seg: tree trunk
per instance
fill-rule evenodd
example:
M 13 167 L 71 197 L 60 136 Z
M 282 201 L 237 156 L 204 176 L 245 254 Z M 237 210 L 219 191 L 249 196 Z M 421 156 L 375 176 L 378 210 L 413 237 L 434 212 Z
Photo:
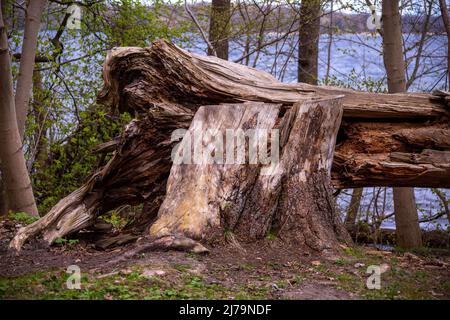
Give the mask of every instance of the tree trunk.
M 3 216 L 7 214 L 8 212 L 8 208 L 7 197 L 4 182 L 3 183 L 4 179 L 3 174 L 1 170 L 1 162 L 0 165 L 0 216 Z
M 450 87 L 450 22 L 446 1 L 444 0 L 439 0 L 440 9 L 442 18 L 446 32 L 447 36 L 447 81 L 448 87 L 446 88 Z
M 218 57 L 225 60 L 228 60 L 229 50 L 229 43 L 230 15 L 230 11 L 231 5 L 230 0 L 212 0 L 211 5 L 210 19 L 209 36 L 209 40 L 211 44 L 215 50 Z M 214 55 L 210 48 L 208 48 L 208 55 Z
M 346 229 L 350 232 L 354 230 L 356 223 L 361 200 L 363 192 L 363 188 L 355 188 L 353 191 L 347 214 L 345 221 L 345 225 Z
M 450 160 L 450 148 L 446 145 L 450 139 L 449 123 L 442 123 L 442 129 L 436 124 L 430 126 L 422 124 L 409 122 L 400 123 L 382 122 L 350 122 L 342 124 L 338 138 L 339 142 L 335 154 L 332 175 L 333 185 L 338 188 L 349 188 L 369 186 L 412 186 L 421 187 L 448 186 L 450 175 L 448 164 Z M 446 141 L 439 143 L 439 137 Z
M 393 93 L 406 92 L 405 62 L 403 55 L 403 42 L 401 20 L 399 9 L 399 0 L 388 0 L 382 2 L 383 39 L 383 59 L 387 75 L 389 93 Z
M 388 89 L 390 93 L 406 92 L 406 85 L 405 64 L 403 54 L 403 43 L 401 22 L 401 18 L 399 10 L 399 1 L 383 0 L 382 5 L 383 33 L 383 57 L 388 79 Z M 414 188 L 393 188 L 396 226 L 398 241 L 398 245 L 404 248 L 409 248 L 420 247 L 422 243 L 420 228 L 414 194 Z
M 35 128 L 33 136 L 34 144 L 28 160 L 29 173 L 34 169 L 35 178 L 43 179 L 44 170 L 49 157 L 48 150 L 48 141 L 47 136 L 48 124 L 46 103 L 44 95 L 44 88 L 43 86 L 41 72 L 35 69 L 33 79 L 33 103 L 32 110 L 35 123 Z
M 0 13 L 0 74 L 2 74 L 0 81 L 0 154 L 3 175 L 2 180 L 5 185 L 5 190 L 7 194 L 9 208 L 14 211 L 24 212 L 37 217 L 38 213 L 30 181 L 27 170 L 17 123 L 14 105 L 13 88 L 11 64 L 11 57 L 9 53 L 7 36 L 3 21 L 2 13 Z
M 318 81 L 318 51 L 320 32 L 320 13 L 321 9 L 320 0 L 303 0 L 301 3 L 300 13 L 299 30 L 298 68 L 298 82 L 302 82 L 310 84 L 316 85 Z
M 3 175 L 2 171 L 1 158 L 0 161 L 0 216 L 6 215 L 8 212 L 7 196 L 5 188 L 5 185 L 3 181 Z M 2 12 L 3 21 L 5 30 L 8 30 L 8 23 L 9 23 L 7 15 L 8 11 L 8 9 L 13 9 L 11 8 L 7 8 L 8 5 L 6 1 L 0 1 L 0 8 Z
M 99 101 L 117 112 L 128 112 L 139 117 L 132 121 L 118 140 L 99 146 L 97 152 L 114 152 L 111 159 L 105 167 L 99 169 L 85 185 L 58 203 L 45 217 L 21 230 L 11 245 L 18 250 L 27 238 L 40 234 L 50 243 L 56 238 L 93 224 L 97 216 L 125 204 L 151 203 L 150 210 L 143 213 L 130 229 L 142 231 L 154 223 L 157 213 L 166 193 L 166 183 L 171 167 L 171 151 L 176 142 L 170 140 L 172 132 L 177 129 L 188 129 L 197 110 L 202 106 L 240 104 L 247 102 L 257 102 L 263 107 L 270 104 L 280 109 L 278 123 L 286 116 L 297 102 L 306 102 L 316 97 L 333 99 L 337 94 L 342 95 L 343 111 L 343 120 L 337 136 L 337 142 L 332 169 L 332 182 L 334 186 L 340 188 L 376 185 L 389 185 L 450 187 L 449 144 L 450 124 L 448 120 L 450 115 L 445 94 L 441 92 L 435 96 L 424 94 L 381 94 L 365 93 L 329 87 L 318 87 L 305 84 L 283 84 L 264 72 L 216 58 L 191 54 L 160 39 L 147 48 L 117 48 L 109 54 L 104 65 L 104 87 L 99 96 Z M 303 159 L 299 156 L 294 160 L 300 163 Z M 239 227 L 233 232 L 239 237 Z
M 417 211 L 413 188 L 394 188 L 394 207 L 396 227 L 397 243 L 398 246 L 405 249 L 417 248 L 422 246 L 422 238 Z
M 16 115 L 17 119 L 20 137 L 24 134 L 27 115 L 29 108 L 29 103 L 32 90 L 32 80 L 38 39 L 38 35 L 40 28 L 40 22 L 42 13 L 47 2 L 46 0 L 34 0 L 28 2 L 26 11 L 25 26 L 22 47 L 22 53 L 20 61 L 19 73 L 17 82 L 15 100 Z

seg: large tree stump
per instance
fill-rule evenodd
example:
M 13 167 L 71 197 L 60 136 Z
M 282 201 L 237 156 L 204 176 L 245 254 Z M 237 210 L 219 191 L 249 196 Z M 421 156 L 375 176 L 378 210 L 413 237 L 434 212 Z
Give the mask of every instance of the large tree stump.
M 230 104 L 200 107 L 180 147 L 187 163 L 173 165 L 167 184 L 167 194 L 158 214 L 158 218 L 149 231 L 151 236 L 157 238 L 168 236 L 184 236 L 194 239 L 210 242 L 232 237 L 240 241 L 257 240 L 272 232 L 288 243 L 319 251 L 336 248 L 338 236 L 344 237 L 345 232 L 337 218 L 331 192 L 330 175 L 336 137 L 343 111 L 341 97 L 297 103 L 281 113 L 280 105 L 261 103 Z M 240 151 L 237 139 L 244 137 L 244 132 L 256 133 L 247 137 L 246 164 L 236 160 Z M 204 150 L 195 163 L 186 154 L 193 155 L 196 151 L 193 137 L 200 137 Z M 270 133 L 270 149 L 265 147 Z M 236 137 L 229 133 L 241 132 Z M 257 148 L 259 153 L 255 160 Z

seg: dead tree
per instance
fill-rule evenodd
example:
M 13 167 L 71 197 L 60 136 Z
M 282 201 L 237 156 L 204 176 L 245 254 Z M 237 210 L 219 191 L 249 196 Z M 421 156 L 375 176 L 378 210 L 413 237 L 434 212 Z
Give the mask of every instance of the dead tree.
M 114 152 L 110 161 L 90 178 L 87 183 L 62 200 L 45 216 L 38 221 L 20 230 L 11 243 L 11 247 L 19 250 L 27 239 L 40 235 L 48 242 L 92 225 L 98 216 L 121 205 L 146 203 L 143 212 L 133 225 L 134 231 L 144 232 L 160 246 L 203 251 L 204 246 L 192 246 L 192 239 L 208 245 L 224 239 L 251 241 L 273 232 L 281 238 L 299 245 L 303 248 L 320 251 L 336 247 L 337 241 L 348 237 L 338 221 L 330 198 L 331 186 L 338 188 L 381 185 L 398 186 L 450 187 L 450 134 L 448 96 L 443 91 L 432 97 L 427 94 L 376 94 L 302 84 L 283 84 L 264 72 L 215 58 L 192 54 L 161 40 L 146 48 L 117 48 L 110 53 L 104 65 L 104 87 L 99 96 L 99 101 L 117 112 L 130 112 L 136 116 L 118 140 L 98 148 L 97 152 Z M 180 142 L 171 140 L 172 132 L 177 129 L 193 130 L 198 122 L 219 132 L 227 128 L 245 128 L 278 129 L 280 141 L 278 169 L 274 175 L 260 174 L 268 169 L 262 164 L 238 165 L 218 164 L 212 165 L 171 165 L 172 148 Z

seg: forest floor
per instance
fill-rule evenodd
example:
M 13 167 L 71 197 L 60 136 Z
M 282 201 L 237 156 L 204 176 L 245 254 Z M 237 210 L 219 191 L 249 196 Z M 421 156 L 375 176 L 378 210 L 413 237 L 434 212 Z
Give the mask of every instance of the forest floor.
M 425 249 L 414 253 L 381 251 L 372 247 L 358 246 L 342 246 L 339 254 L 323 257 L 312 256 L 284 246 L 278 239 L 265 239 L 256 244 L 248 245 L 239 250 L 232 248 L 212 248 L 209 254 L 203 255 L 181 252 L 146 252 L 121 262 L 111 264 L 111 260 L 129 250 L 134 245 L 129 245 L 110 251 L 97 251 L 88 243 L 67 240 L 49 248 L 36 243 L 26 244 L 20 255 L 9 254 L 7 246 L 18 226 L 0 220 L 0 299 L 450 299 L 450 250 Z M 367 269 L 371 264 L 381 268 L 381 289 L 368 289 L 366 283 L 368 276 Z M 78 265 L 81 271 L 81 289 L 68 289 L 66 283 L 70 274 L 66 272 L 69 265 Z

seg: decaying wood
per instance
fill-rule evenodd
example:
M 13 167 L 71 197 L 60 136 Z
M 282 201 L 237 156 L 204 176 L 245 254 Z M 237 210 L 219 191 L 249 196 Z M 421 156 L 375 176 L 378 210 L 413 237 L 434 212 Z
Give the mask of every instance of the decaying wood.
M 100 204 L 100 198 L 96 195 L 88 195 L 88 189 L 93 181 L 92 178 L 89 182 L 58 202 L 45 216 L 28 226 L 21 228 L 10 244 L 11 248 L 20 249 L 27 239 L 37 234 L 42 234 L 44 241 L 51 243 L 58 238 L 86 227 L 93 223 L 97 213 L 97 209 Z
M 373 186 L 379 186 L 450 187 L 450 163 L 444 156 L 446 150 L 450 151 L 450 123 L 446 121 L 426 123 L 416 122 L 350 122 L 341 126 L 342 139 L 336 149 L 332 175 L 333 185 L 338 188 Z M 438 162 L 436 158 L 438 154 L 442 155 Z
M 171 132 L 176 129 L 188 127 L 192 116 L 188 109 L 173 105 L 160 105 L 153 108 L 144 119 L 132 121 L 126 128 L 110 161 L 90 178 L 87 183 L 57 203 L 54 208 L 41 219 L 21 229 L 11 243 L 11 247 L 18 250 L 28 238 L 41 234 L 46 242 L 51 243 L 56 239 L 94 224 L 96 216 L 125 204 L 138 204 L 152 199 L 157 206 L 160 197 L 165 194 L 165 182 L 168 176 L 171 165 L 170 158 L 172 143 L 170 139 Z M 157 209 L 153 212 L 147 212 L 142 228 L 157 214 Z
M 340 171 L 339 177 L 333 171 L 333 185 L 338 188 L 350 186 L 354 187 L 375 186 L 403 186 L 407 187 L 413 185 L 417 186 L 436 187 L 448 186 L 450 175 L 450 170 L 448 152 L 445 158 L 446 163 L 439 162 L 435 162 L 433 158 L 426 154 L 430 151 L 425 151 L 421 153 L 402 153 L 380 154 L 377 158 L 363 154 L 355 154 L 351 158 L 345 157 L 338 153 L 335 154 L 334 165 L 334 170 Z M 433 154 L 440 151 L 433 150 Z M 348 181 L 344 180 L 348 177 Z
M 99 101 L 117 112 L 129 112 L 137 117 L 128 126 L 118 143 L 103 145 L 97 152 L 106 152 L 115 148 L 112 159 L 83 186 L 56 205 L 45 217 L 21 230 L 10 246 L 18 250 L 26 239 L 42 233 L 48 242 L 94 223 L 95 217 L 124 204 L 147 203 L 138 224 L 143 229 L 153 223 L 166 193 L 166 183 L 172 164 L 170 158 L 173 143 L 170 139 L 173 129 L 188 128 L 198 109 L 202 106 L 240 104 L 248 102 L 275 104 L 274 108 L 280 108 L 280 113 L 292 114 L 294 104 L 308 105 L 307 101 L 318 97 L 324 99 L 342 94 L 343 121 L 339 130 L 332 171 L 332 184 L 338 188 L 376 185 L 450 187 L 450 173 L 445 153 L 436 161 L 437 153 L 449 151 L 448 142 L 450 111 L 447 93 L 439 92 L 432 96 L 420 93 L 408 94 L 385 94 L 365 93 L 339 88 L 281 83 L 267 73 L 212 57 L 201 56 L 189 53 L 160 39 L 147 48 L 116 48 L 108 55 L 103 72 L 105 84 L 99 95 Z M 74 220 L 70 214 L 75 207 L 78 213 Z M 290 161 L 301 161 L 300 156 Z

